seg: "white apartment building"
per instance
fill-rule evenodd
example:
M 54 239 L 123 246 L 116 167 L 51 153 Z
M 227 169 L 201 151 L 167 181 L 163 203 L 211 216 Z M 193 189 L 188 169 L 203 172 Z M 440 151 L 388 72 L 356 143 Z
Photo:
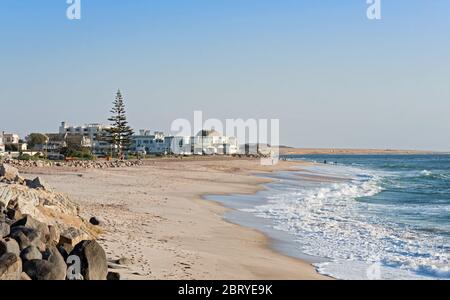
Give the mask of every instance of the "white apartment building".
M 110 129 L 112 126 L 93 123 L 94 124 L 88 124 L 81 126 L 69 126 L 66 122 L 62 122 L 59 128 L 59 134 L 62 135 L 68 134 L 75 135 L 80 135 L 89 138 L 92 144 L 92 152 L 95 154 L 106 154 L 111 152 L 112 148 L 111 144 L 102 140 L 102 137 L 106 135 L 106 130 Z
M 238 153 L 239 148 L 238 146 L 237 139 L 233 137 L 227 137 L 214 130 L 204 130 L 196 136 L 166 136 L 161 132 L 156 132 L 153 134 L 148 130 L 140 130 L 139 135 L 133 136 L 133 143 L 130 150 L 133 152 L 139 152 L 148 154 L 165 155 L 169 154 L 186 155 L 229 155 Z
M 161 132 L 156 132 L 153 134 L 151 134 L 150 130 L 140 130 L 138 135 L 134 135 L 130 151 L 135 152 L 139 152 L 149 154 L 157 154 L 166 155 L 171 153 L 170 141 L 169 137 L 167 137 Z

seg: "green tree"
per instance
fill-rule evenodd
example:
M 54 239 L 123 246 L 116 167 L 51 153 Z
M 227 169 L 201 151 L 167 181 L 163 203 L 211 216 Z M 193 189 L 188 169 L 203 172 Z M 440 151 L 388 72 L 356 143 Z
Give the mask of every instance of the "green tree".
M 66 141 L 66 147 L 61 148 L 61 154 L 67 157 L 77 158 L 89 160 L 95 159 L 90 149 L 86 148 L 75 142 L 71 141 Z
M 125 106 L 121 92 L 118 89 L 113 105 L 111 112 L 113 115 L 108 119 L 111 123 L 111 128 L 107 130 L 107 134 L 105 140 L 113 146 L 112 151 L 121 155 L 128 149 L 132 143 L 132 137 L 134 133 L 127 121 L 126 116 Z
M 45 144 L 48 140 L 48 138 L 46 135 L 38 133 L 31 133 L 27 138 L 27 142 L 30 149 L 32 149 L 37 145 L 41 145 Z
M 17 152 L 19 151 L 19 147 L 17 145 L 13 144 L 9 145 L 5 145 L 5 151 L 8 152 Z
M 61 151 L 61 153 L 64 157 L 79 158 L 77 159 L 88 160 L 94 160 L 95 158 L 90 149 L 76 146 L 74 147 L 70 145 L 66 146 L 68 147 L 64 147 Z

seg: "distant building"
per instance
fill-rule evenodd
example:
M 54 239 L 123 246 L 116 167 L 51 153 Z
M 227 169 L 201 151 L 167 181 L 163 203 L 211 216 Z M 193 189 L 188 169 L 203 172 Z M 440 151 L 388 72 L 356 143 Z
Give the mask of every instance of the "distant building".
M 105 141 L 104 138 L 107 134 L 107 130 L 112 127 L 108 125 L 96 124 L 88 124 L 81 126 L 69 126 L 66 122 L 62 122 L 59 131 L 59 135 L 68 134 L 75 136 L 83 136 L 89 139 L 91 144 L 90 147 L 93 153 L 98 155 L 101 154 L 106 154 L 111 152 L 112 148 L 111 144 Z
M 133 136 L 133 142 L 130 150 L 133 152 L 137 152 L 149 154 L 160 155 L 174 154 L 181 155 L 228 155 L 237 153 L 239 148 L 238 147 L 237 139 L 233 137 L 227 137 L 214 130 L 203 130 L 196 136 L 166 136 L 161 132 L 156 132 L 153 134 L 148 130 L 140 130 L 139 135 Z
M 196 155 L 230 155 L 238 153 L 239 149 L 237 138 L 233 137 L 228 137 L 213 129 L 209 130 L 203 130 L 199 132 L 196 136 L 191 138 L 192 152 Z
M 3 138 L 4 134 L 4 133 L 0 131 L 0 155 L 2 155 L 5 151 L 5 146 Z
M 27 143 L 22 142 L 19 135 L 18 134 L 8 133 L 4 133 L 3 131 L 2 136 L 3 134 L 3 139 L 4 151 L 9 152 L 18 152 L 27 150 Z
M 134 135 L 133 138 L 132 144 L 130 148 L 130 152 L 138 152 L 148 154 L 162 155 L 166 155 L 171 153 L 170 141 L 169 137 L 167 137 L 161 132 L 156 132 L 153 134 L 151 134 L 150 130 L 140 130 L 138 135 Z
M 166 143 L 171 146 L 170 147 L 170 154 L 183 155 L 191 155 L 193 154 L 191 142 L 192 138 L 191 136 L 168 136 L 170 137 L 166 137 Z
M 35 145 L 34 150 L 38 151 L 44 154 L 51 159 L 58 159 L 63 158 L 62 152 L 64 148 L 70 145 L 81 148 L 92 148 L 92 143 L 89 137 L 76 134 L 67 133 L 65 134 L 53 133 L 49 133 L 45 135 L 47 138 L 44 144 Z
M 5 145 L 9 145 L 18 144 L 20 143 L 20 138 L 18 134 L 14 134 L 4 133 L 3 136 L 3 141 Z
M 64 140 L 64 135 L 58 134 L 44 134 L 47 138 L 46 143 L 41 145 L 36 145 L 36 150 L 38 150 L 44 153 L 48 158 L 53 159 L 57 159 L 61 158 L 61 152 L 64 147 L 66 147 L 65 138 Z
M 64 139 L 66 143 L 66 145 L 73 145 L 82 148 L 91 148 L 93 147 L 93 143 L 91 138 L 87 136 L 83 136 L 75 134 L 67 133 L 69 134 L 65 134 Z

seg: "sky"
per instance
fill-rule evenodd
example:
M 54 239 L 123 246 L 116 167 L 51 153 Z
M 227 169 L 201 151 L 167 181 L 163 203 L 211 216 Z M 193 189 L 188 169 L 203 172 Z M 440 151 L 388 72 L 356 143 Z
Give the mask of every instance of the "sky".
M 193 119 L 194 110 L 203 110 L 204 118 L 233 119 L 279 119 L 281 144 L 299 147 L 317 147 L 450 150 L 450 0 L 381 0 L 382 20 L 368 20 L 366 0 L 139 0 L 128 1 L 106 0 L 81 0 L 81 20 L 68 20 L 66 16 L 67 0 L 1 0 L 0 5 L 0 130 L 19 133 L 23 136 L 31 132 L 57 132 L 60 122 L 65 121 L 71 124 L 106 123 L 115 93 L 119 87 L 124 95 L 130 124 L 133 128 L 169 131 L 172 121 L 179 118 Z

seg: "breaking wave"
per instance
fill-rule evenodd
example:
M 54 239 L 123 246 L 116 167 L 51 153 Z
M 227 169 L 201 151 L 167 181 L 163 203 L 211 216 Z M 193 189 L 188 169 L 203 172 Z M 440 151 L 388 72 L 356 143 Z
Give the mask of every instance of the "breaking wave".
M 316 166 L 308 170 L 327 176 L 331 175 L 342 179 L 336 182 L 311 184 L 306 186 L 299 184 L 296 188 L 292 188 L 292 182 L 285 190 L 279 188 L 268 196 L 265 204 L 244 210 L 263 218 L 271 219 L 274 229 L 288 232 L 294 236 L 300 251 L 310 255 L 326 258 L 328 262 L 315 265 L 320 272 L 342 279 L 362 279 L 368 276 L 367 271 L 375 264 L 379 264 L 381 279 L 412 279 L 441 278 L 450 279 L 450 256 L 449 237 L 437 235 L 432 232 L 420 231 L 411 226 L 396 222 L 394 218 L 386 218 L 398 209 L 415 211 L 417 207 L 394 202 L 388 205 L 371 200 L 375 196 L 383 192 L 390 175 L 386 173 L 366 170 L 360 168 L 341 166 Z M 432 172 L 421 172 L 421 176 L 432 176 Z

